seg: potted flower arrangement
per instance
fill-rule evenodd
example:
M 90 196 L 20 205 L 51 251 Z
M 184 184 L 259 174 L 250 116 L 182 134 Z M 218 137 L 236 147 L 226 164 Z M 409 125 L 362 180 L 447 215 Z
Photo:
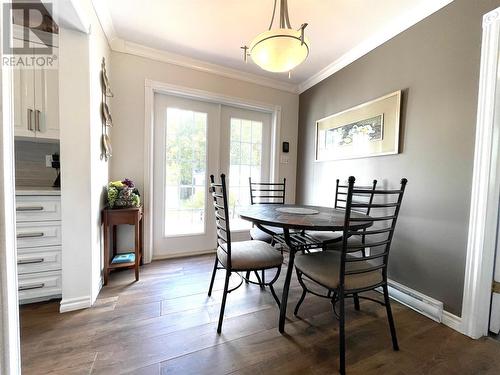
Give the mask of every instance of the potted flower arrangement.
M 107 194 L 108 204 L 110 208 L 121 208 L 140 207 L 140 195 L 138 190 L 135 186 L 132 180 L 126 178 L 121 181 L 113 181 L 108 184 Z

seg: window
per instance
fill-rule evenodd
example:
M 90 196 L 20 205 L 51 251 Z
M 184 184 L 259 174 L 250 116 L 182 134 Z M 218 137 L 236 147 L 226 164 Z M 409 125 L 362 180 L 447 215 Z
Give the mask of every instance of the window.
M 262 177 L 262 150 L 263 144 L 262 140 L 263 128 L 263 123 L 259 121 L 254 121 L 232 117 L 230 119 L 230 157 L 229 180 L 229 198 L 231 226 L 231 230 L 241 230 L 250 228 L 251 224 L 247 221 L 239 219 L 237 212 L 239 207 L 250 205 L 249 186 L 249 177 L 256 181 L 260 181 Z
M 206 170 L 206 144 L 207 114 L 205 113 L 168 107 L 166 117 L 166 159 L 165 234 L 169 236 L 205 233 L 205 228 Z

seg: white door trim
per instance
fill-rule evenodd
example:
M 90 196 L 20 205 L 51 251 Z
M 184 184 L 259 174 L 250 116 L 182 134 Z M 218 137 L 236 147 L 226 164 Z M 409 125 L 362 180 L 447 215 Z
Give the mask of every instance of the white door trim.
M 497 79 L 500 35 L 500 7 L 483 16 L 483 26 L 476 133 L 470 215 L 462 313 L 462 324 L 461 331 L 474 339 L 488 334 L 488 324 L 496 240 L 498 213 L 498 201 L 500 190 L 500 126 L 498 117 L 495 117 L 495 102 L 497 86 Z
M 153 227 L 152 222 L 153 218 L 151 197 L 153 197 L 153 185 L 152 181 L 153 175 L 153 133 L 154 93 L 160 93 L 194 99 L 202 100 L 216 103 L 266 112 L 272 113 L 272 133 L 271 168 L 270 175 L 273 180 L 279 179 L 279 159 L 280 139 L 281 117 L 281 106 L 272 104 L 255 101 L 237 97 L 229 96 L 214 92 L 190 88 L 147 79 L 145 81 L 145 112 L 144 145 L 144 181 L 142 201 L 144 208 L 144 227 L 143 231 L 144 235 L 144 262 L 148 263 L 152 261 L 153 253 Z
M 16 242 L 15 233 L 15 209 L 14 168 L 13 89 L 13 70 L 3 66 L 1 73 L 1 104 L 0 111 L 2 119 L 2 126 L 0 132 L 0 241 L 0 365 L 0 374 L 20 374 L 20 351 L 19 318 L 17 288 Z M 0 11 L 0 19 L 3 19 L 3 7 Z M 0 41 L 0 47 L 3 51 L 2 41 Z

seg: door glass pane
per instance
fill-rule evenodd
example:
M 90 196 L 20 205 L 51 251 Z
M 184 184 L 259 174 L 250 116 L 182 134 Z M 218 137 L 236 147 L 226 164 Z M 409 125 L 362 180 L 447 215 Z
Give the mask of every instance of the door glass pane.
M 239 230 L 251 228 L 251 223 L 247 221 L 240 219 L 237 214 L 239 207 L 250 205 L 249 176 L 255 181 L 260 181 L 262 168 L 262 131 L 263 123 L 259 121 L 253 121 L 231 117 L 230 122 L 230 157 L 229 180 L 229 210 L 232 230 Z
M 205 233 L 205 228 L 206 172 L 207 157 L 206 153 L 207 141 L 206 137 L 207 125 L 207 113 L 168 107 L 166 117 L 166 159 L 165 200 L 166 204 L 165 211 L 165 235 L 170 236 Z

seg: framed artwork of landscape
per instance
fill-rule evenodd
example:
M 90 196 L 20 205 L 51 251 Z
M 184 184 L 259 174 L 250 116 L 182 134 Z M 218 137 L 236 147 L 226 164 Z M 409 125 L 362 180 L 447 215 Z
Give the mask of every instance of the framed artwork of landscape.
M 401 90 L 395 92 L 321 119 L 316 122 L 316 134 L 315 161 L 321 161 L 359 158 L 395 154 L 399 153 L 399 139 Z

